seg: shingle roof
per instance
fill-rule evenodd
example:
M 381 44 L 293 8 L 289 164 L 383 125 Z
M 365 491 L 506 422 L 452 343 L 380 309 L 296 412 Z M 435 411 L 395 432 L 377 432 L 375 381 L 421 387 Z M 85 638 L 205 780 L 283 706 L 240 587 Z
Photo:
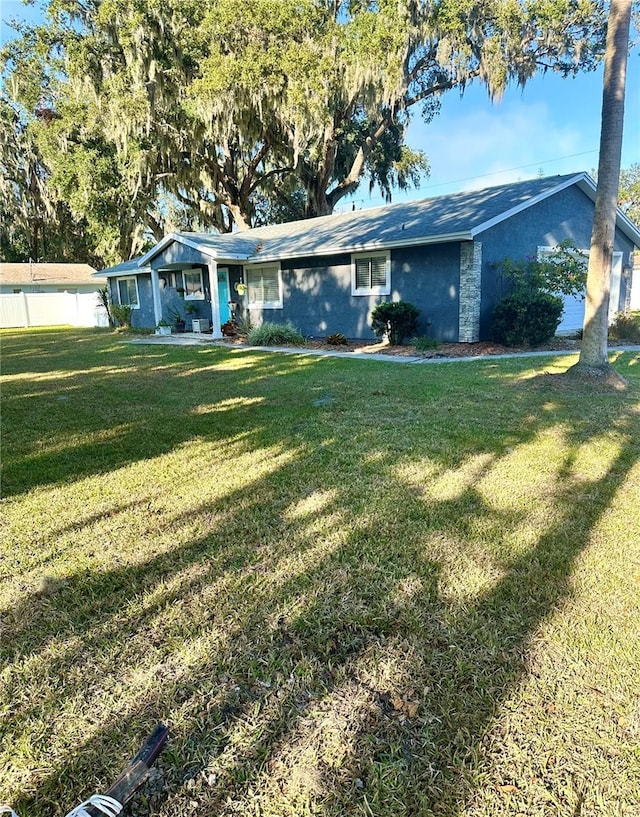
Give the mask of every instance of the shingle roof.
M 389 248 L 453 240 L 469 240 L 495 224 L 565 188 L 575 184 L 593 199 L 595 195 L 595 183 L 586 173 L 578 173 L 540 178 L 398 204 L 274 225 L 228 234 L 200 233 L 177 233 L 167 236 L 137 262 L 142 267 L 174 241 L 190 246 L 219 261 L 247 261 L 255 263 L 280 259 L 351 252 L 373 248 Z M 636 244 L 640 246 L 640 231 L 619 211 L 617 224 Z M 116 267 L 104 272 L 112 274 Z
M 497 217 L 521 206 L 528 206 L 537 198 L 576 178 L 576 174 L 549 177 L 392 205 L 257 228 L 244 232 L 220 235 L 205 233 L 178 233 L 173 237 L 218 258 L 238 258 L 254 260 L 290 257 L 356 250 L 363 247 L 403 245 L 414 242 L 441 240 L 447 237 L 472 237 L 474 230 Z
M 109 272 L 110 275 L 118 274 L 123 275 L 127 274 L 131 275 L 141 271 L 139 263 L 140 258 L 138 257 L 120 263 L 100 272 L 94 272 L 94 276 L 98 277 Z
M 352 247 L 378 245 L 390 246 L 425 240 L 441 240 L 448 236 L 471 235 L 474 229 L 499 215 L 509 211 L 554 188 L 562 181 L 572 177 L 556 177 L 462 193 L 453 194 L 317 219 L 310 223 L 301 222 L 253 231 L 257 236 L 263 235 L 267 251 L 271 250 L 271 243 L 277 241 L 278 251 L 285 255 L 302 251 L 322 252 L 333 247 Z
M 0 281 L 4 284 L 75 284 L 96 284 L 96 279 L 92 277 L 96 272 L 94 268 L 87 264 L 39 263 L 9 263 L 1 262 L 0 267 Z

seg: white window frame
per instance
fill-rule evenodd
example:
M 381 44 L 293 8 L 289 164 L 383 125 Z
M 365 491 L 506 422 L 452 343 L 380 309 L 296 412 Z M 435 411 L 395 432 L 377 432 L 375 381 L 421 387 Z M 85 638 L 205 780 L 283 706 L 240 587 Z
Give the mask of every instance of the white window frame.
M 261 264 L 259 265 L 245 266 L 245 275 L 247 287 L 247 305 L 249 309 L 283 309 L 283 290 L 282 273 L 280 264 Z M 251 289 L 249 280 L 251 273 L 261 269 L 268 269 L 277 271 L 278 287 L 279 296 L 277 301 L 250 301 L 250 294 Z
M 133 309 L 140 309 L 140 300 L 139 293 L 137 276 L 124 276 L 116 278 L 116 289 L 118 298 L 118 302 L 120 305 L 129 306 Z M 129 303 L 127 304 L 123 304 L 121 299 L 120 282 L 126 281 L 130 281 L 132 280 L 134 281 L 136 296 L 136 304 Z
M 371 251 L 371 252 L 355 254 L 351 256 L 351 296 L 387 295 L 391 295 L 391 264 L 389 251 Z M 386 284 L 382 285 L 365 287 L 357 287 L 356 268 L 357 260 L 377 258 L 384 257 L 385 261 Z
M 160 288 L 162 289 L 171 288 L 176 289 L 178 285 L 177 276 L 176 271 L 168 270 L 159 270 L 158 272 Z M 161 283 L 164 279 L 164 285 Z
M 184 296 L 185 301 L 203 300 L 205 299 L 204 288 L 204 279 L 202 270 L 198 268 L 182 269 Z M 187 294 L 186 280 L 185 277 L 190 274 L 195 274 L 199 275 L 200 281 L 200 292 L 195 294 Z

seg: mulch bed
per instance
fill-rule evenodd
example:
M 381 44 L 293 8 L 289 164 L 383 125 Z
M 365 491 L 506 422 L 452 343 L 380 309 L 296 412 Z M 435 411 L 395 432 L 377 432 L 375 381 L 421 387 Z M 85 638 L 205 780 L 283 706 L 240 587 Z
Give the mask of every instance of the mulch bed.
M 436 349 L 420 352 L 410 345 L 395 346 L 382 342 L 352 341 L 342 345 L 330 345 L 321 340 L 308 340 L 304 348 L 320 349 L 337 352 L 352 352 L 398 356 L 418 356 L 426 358 L 448 358 L 493 355 L 532 351 L 580 351 L 580 340 L 556 338 L 551 342 L 535 347 L 506 347 L 496 343 L 488 342 L 466 343 L 443 343 Z M 237 346 L 246 344 L 246 339 L 237 337 L 224 339 L 226 343 Z

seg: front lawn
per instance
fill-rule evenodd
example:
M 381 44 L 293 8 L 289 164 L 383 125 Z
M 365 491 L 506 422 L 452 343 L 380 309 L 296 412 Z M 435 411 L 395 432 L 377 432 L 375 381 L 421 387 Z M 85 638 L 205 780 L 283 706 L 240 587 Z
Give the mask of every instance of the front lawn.
M 626 393 L 593 392 L 558 378 L 574 357 L 422 365 L 270 354 L 211 347 L 132 346 L 112 333 L 84 329 L 2 332 L 3 543 L 0 558 L 0 797 L 25 817 L 63 815 L 94 791 L 105 789 L 159 719 L 170 725 L 170 742 L 132 813 L 168 817 L 296 817 L 303 815 L 382 817 L 551 817 L 638 817 L 640 771 L 640 360 L 633 354 L 616 355 L 616 367 L 631 383 Z

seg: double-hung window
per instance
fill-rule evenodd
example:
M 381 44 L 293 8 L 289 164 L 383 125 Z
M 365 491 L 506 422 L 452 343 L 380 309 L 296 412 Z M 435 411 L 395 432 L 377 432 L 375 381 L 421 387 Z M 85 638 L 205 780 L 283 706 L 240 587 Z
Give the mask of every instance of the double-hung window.
M 203 278 L 201 269 L 192 269 L 190 270 L 183 270 L 183 276 L 184 294 L 185 300 L 204 300 Z
M 279 265 L 258 266 L 246 267 L 245 272 L 247 287 L 248 304 L 249 308 L 283 309 L 282 277 Z
M 352 255 L 352 287 L 351 285 L 352 295 L 389 295 L 391 290 L 391 269 L 389 252 L 380 252 L 373 254 Z
M 117 279 L 117 284 L 118 298 L 120 305 L 130 306 L 137 309 L 139 306 L 139 300 L 136 276 Z

